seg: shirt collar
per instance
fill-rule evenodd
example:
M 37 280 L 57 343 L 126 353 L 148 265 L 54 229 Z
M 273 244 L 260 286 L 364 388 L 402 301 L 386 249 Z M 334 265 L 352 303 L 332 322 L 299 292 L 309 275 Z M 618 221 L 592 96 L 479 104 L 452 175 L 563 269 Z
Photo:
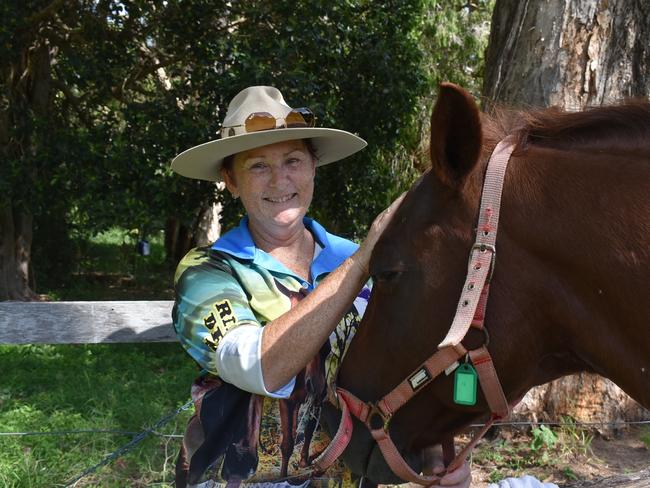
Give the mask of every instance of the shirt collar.
M 296 277 L 294 273 L 288 269 L 268 253 L 256 247 L 248 227 L 249 218 L 245 216 L 241 220 L 239 225 L 222 236 L 212 245 L 212 249 L 226 253 L 234 257 L 245 260 L 252 260 L 254 264 L 272 271 L 278 272 Z M 311 275 L 315 282 L 321 274 L 331 272 L 337 267 L 359 247 L 355 243 L 329 233 L 318 222 L 306 216 L 303 220 L 304 224 L 323 248 L 311 264 Z

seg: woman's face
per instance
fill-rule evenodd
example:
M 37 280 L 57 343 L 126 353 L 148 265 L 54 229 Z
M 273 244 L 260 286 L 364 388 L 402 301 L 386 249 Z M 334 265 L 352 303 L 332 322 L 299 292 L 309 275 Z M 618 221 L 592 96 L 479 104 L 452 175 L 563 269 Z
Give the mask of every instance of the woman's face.
M 315 161 L 303 140 L 292 140 L 264 146 L 237 154 L 234 159 L 232 169 L 224 172 L 223 176 L 227 187 L 232 194 L 240 198 L 248 214 L 251 224 L 270 230 L 274 228 L 288 228 L 297 224 L 301 225 L 312 199 L 314 186 Z

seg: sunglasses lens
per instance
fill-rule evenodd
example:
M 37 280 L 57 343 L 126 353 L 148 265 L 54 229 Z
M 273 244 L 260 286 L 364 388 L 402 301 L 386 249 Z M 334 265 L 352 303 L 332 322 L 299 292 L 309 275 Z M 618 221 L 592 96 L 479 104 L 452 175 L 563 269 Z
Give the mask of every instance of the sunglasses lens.
M 255 112 L 248 116 L 245 122 L 245 128 L 246 132 L 253 132 L 265 130 L 274 129 L 276 125 L 276 120 L 270 113 L 266 112 Z
M 287 114 L 286 119 L 286 124 L 288 128 L 295 127 L 313 127 L 315 122 L 315 118 L 313 114 L 310 109 L 306 108 L 296 108 Z

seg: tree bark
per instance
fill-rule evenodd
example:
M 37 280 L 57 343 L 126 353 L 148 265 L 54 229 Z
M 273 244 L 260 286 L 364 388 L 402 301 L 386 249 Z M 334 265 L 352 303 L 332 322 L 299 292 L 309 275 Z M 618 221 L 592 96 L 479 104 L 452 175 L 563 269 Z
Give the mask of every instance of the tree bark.
M 166 222 L 165 231 L 165 248 L 167 261 L 171 264 L 176 265 L 191 248 L 199 246 L 206 246 L 217 240 L 220 235 L 221 228 L 219 220 L 222 208 L 221 203 L 215 202 L 207 205 L 199 210 L 195 225 L 191 228 L 175 217 L 169 217 Z
M 37 174 L 35 163 L 41 149 L 35 139 L 35 130 L 30 117 L 47 118 L 52 100 L 52 89 L 51 68 L 54 51 L 46 40 L 37 36 L 25 43 L 19 55 L 13 56 L 11 65 L 0 68 L 0 72 L 7 90 L 3 97 L 3 108 L 0 114 L 0 152 L 6 160 L 17 162 L 23 166 L 24 172 L 32 182 L 36 182 Z M 34 300 L 40 298 L 30 287 L 31 251 L 33 232 L 33 215 L 29 207 L 29 198 L 14 199 L 12 195 L 0 204 L 0 300 Z M 22 129 L 12 132 L 10 129 L 12 125 Z
M 33 221 L 32 215 L 28 211 L 13 209 L 10 203 L 6 202 L 0 206 L 0 300 L 34 300 L 39 299 L 38 295 L 32 291 L 29 285 L 30 273 L 30 257 L 32 237 Z
M 497 0 L 493 14 L 489 45 L 487 53 L 483 93 L 489 100 L 522 106 L 545 106 L 556 105 L 569 109 L 577 109 L 590 105 L 598 105 L 615 101 L 625 96 L 647 96 L 650 91 L 650 3 L 645 0 Z
M 190 228 L 175 217 L 169 217 L 166 222 L 165 229 L 165 249 L 167 262 L 172 266 L 176 266 L 183 257 L 193 246 L 193 235 Z
M 216 241 L 220 234 L 221 228 L 219 220 L 222 208 L 221 203 L 216 202 L 210 204 L 203 210 L 199 216 L 193 240 L 196 246 L 205 246 L 211 244 Z
M 589 105 L 607 104 L 628 96 L 647 96 L 650 92 L 650 2 L 645 0 L 497 0 L 493 14 L 485 71 L 483 94 L 488 101 L 515 107 L 542 107 L 554 105 L 571 110 L 577 110 Z M 558 419 L 561 415 L 568 415 L 580 421 L 606 423 L 598 429 L 608 433 L 614 421 L 650 418 L 650 412 L 642 408 L 611 382 L 593 375 L 582 374 L 564 378 L 532 390 L 514 412 L 520 416 Z

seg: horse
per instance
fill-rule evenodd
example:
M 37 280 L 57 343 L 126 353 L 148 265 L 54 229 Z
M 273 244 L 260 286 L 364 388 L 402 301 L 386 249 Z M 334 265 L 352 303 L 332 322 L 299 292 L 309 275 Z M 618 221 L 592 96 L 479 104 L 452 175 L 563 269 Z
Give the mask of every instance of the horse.
M 495 110 L 492 114 L 481 113 L 472 97 L 458 85 L 442 84 L 431 118 L 430 169 L 412 186 L 373 250 L 369 268 L 374 284 L 368 308 L 341 366 L 336 384 L 366 402 L 377 402 L 433 354 L 449 330 L 456 313 L 474 243 L 487 161 L 498 143 L 508 136 L 514 147 L 504 179 L 490 290 L 484 317 L 485 333 L 471 329 L 462 342 L 467 350 L 486 344 L 507 402 L 512 405 L 533 387 L 582 370 L 609 378 L 646 408 L 650 408 L 650 287 L 647 282 L 650 263 L 650 103 L 632 99 L 617 105 L 570 113 L 553 108 L 527 111 Z M 399 452 L 417 474 L 422 469 L 422 449 L 448 439 L 490 411 L 484 393 L 479 389 L 475 405 L 453 402 L 454 375 L 441 374 L 427 384 L 383 425 Z M 378 483 L 398 483 L 403 481 L 392 472 L 366 426 L 355 418 L 352 438 L 342 457 L 352 472 Z M 333 432 L 339 413 L 331 406 L 324 411 L 324 420 Z

